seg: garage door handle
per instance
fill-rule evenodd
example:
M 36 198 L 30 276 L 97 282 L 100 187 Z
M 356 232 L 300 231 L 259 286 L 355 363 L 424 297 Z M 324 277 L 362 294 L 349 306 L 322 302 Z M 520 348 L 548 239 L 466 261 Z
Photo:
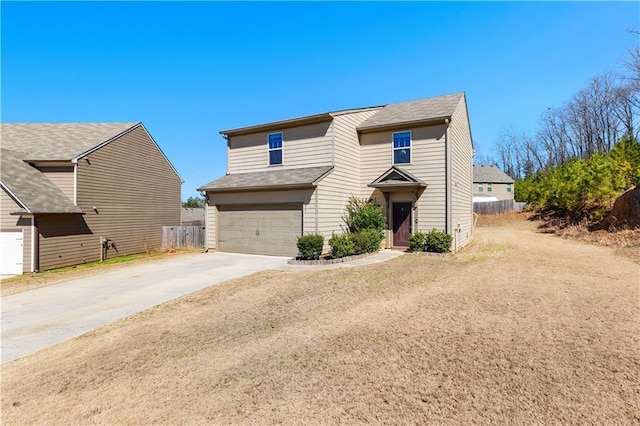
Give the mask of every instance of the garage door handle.
M 260 233 L 259 230 L 256 230 L 255 233 L 256 236 L 259 236 Z

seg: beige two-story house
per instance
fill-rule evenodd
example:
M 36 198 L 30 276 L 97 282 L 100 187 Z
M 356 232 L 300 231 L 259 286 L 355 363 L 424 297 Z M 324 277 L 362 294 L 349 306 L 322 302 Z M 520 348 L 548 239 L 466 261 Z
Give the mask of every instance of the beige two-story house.
M 501 170 L 495 165 L 473 165 L 473 193 L 474 201 L 479 202 L 483 201 L 510 200 L 514 200 L 514 185 L 515 181 Z
M 1 127 L 0 214 L 1 274 L 15 274 L 49 269 L 159 249 L 162 243 L 162 226 L 180 226 L 182 179 L 142 123 L 3 123 Z
M 453 234 L 452 251 L 470 243 L 472 236 L 472 164 L 473 146 L 464 92 L 449 95 L 381 106 L 336 111 L 221 131 L 227 142 L 228 166 L 227 175 L 198 188 L 206 195 L 207 247 L 221 251 L 290 256 L 297 255 L 296 237 L 316 232 L 325 236 L 325 251 L 331 234 L 343 232 L 344 209 L 351 196 L 375 200 L 389 220 L 385 247 L 407 247 L 410 233 L 435 229 Z

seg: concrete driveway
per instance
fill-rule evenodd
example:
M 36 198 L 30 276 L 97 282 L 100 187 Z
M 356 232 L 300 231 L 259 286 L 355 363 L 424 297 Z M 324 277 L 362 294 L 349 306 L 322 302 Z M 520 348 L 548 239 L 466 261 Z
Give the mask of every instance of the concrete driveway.
M 225 253 L 204 253 L 206 254 L 185 255 L 164 261 L 132 266 L 104 274 L 77 279 L 1 298 L 1 363 L 5 363 L 28 355 L 53 344 L 58 343 L 189 293 L 229 280 L 267 269 L 278 269 L 284 266 L 289 258 Z

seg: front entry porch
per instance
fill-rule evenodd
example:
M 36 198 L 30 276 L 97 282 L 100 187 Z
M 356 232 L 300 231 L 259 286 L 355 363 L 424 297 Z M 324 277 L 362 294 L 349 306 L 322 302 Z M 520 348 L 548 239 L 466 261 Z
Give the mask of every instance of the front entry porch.
M 383 194 L 386 206 L 388 225 L 388 230 L 386 248 L 405 248 L 409 246 L 409 236 L 413 231 L 415 226 L 416 218 L 415 210 L 417 201 L 427 186 L 427 184 L 399 167 L 393 166 L 379 177 L 367 186 L 375 188 Z

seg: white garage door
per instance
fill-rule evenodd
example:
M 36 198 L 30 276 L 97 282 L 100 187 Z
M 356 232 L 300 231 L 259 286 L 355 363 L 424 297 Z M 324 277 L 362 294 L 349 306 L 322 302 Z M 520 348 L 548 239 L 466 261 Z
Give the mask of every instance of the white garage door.
M 297 256 L 297 239 L 302 233 L 302 204 L 274 204 L 272 205 L 230 206 L 218 206 L 218 246 L 220 251 L 242 253 L 287 256 Z
M 23 232 L 0 232 L 0 275 L 15 275 L 23 273 Z

